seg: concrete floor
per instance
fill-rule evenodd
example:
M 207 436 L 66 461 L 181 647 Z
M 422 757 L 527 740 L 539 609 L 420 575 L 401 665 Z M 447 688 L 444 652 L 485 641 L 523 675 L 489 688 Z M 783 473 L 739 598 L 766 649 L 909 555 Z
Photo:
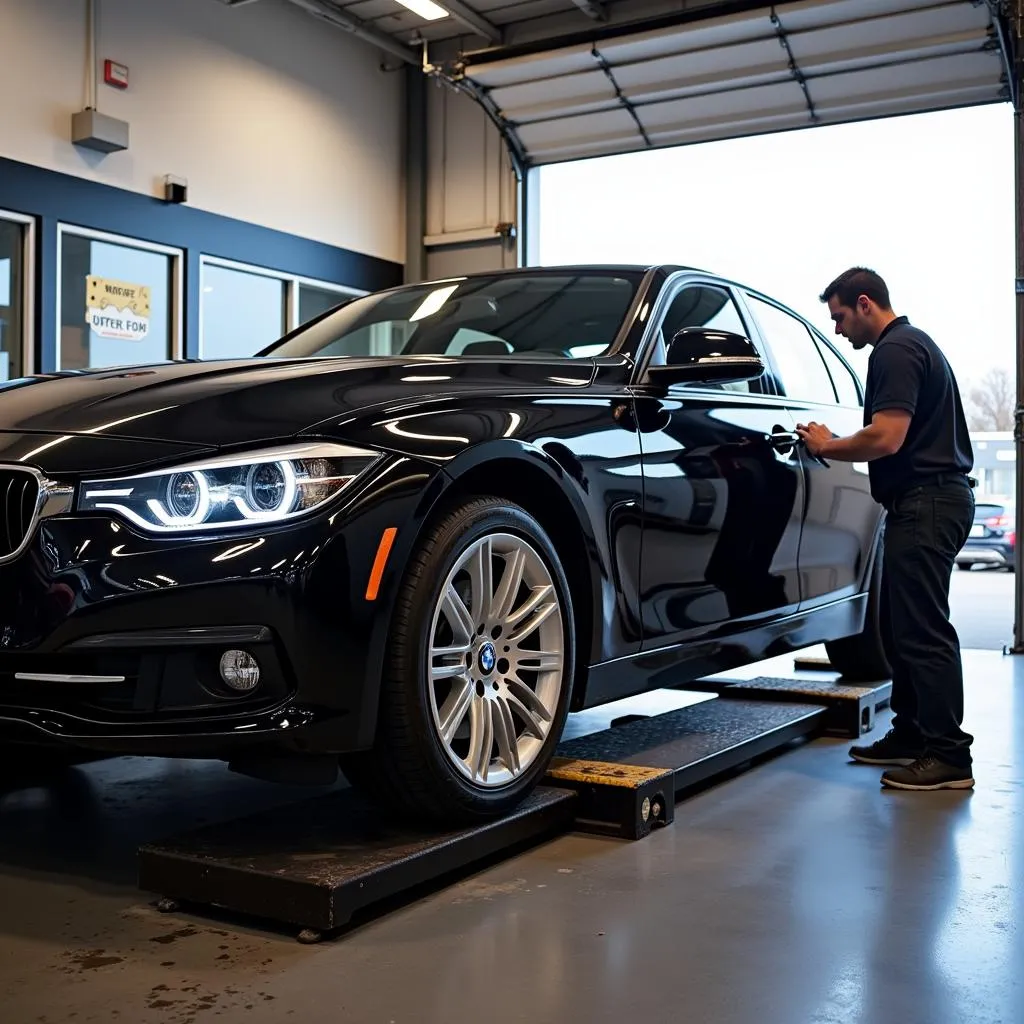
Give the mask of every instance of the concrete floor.
M 677 805 L 675 824 L 635 843 L 568 834 L 382 915 L 318 946 L 300 946 L 289 932 L 272 933 L 233 918 L 158 913 L 134 883 L 134 850 L 141 841 L 297 798 L 293 791 L 234 777 L 219 766 L 119 759 L 75 769 L 58 781 L 0 785 L 0 1020 L 3 1024 L 271 1022 L 544 1022 L 653 1021 L 719 1024 L 991 1024 L 1024 1022 L 1024 660 L 968 651 L 968 724 L 977 736 L 974 793 L 911 794 L 880 790 L 877 769 L 847 763 L 845 741 L 816 739 Z

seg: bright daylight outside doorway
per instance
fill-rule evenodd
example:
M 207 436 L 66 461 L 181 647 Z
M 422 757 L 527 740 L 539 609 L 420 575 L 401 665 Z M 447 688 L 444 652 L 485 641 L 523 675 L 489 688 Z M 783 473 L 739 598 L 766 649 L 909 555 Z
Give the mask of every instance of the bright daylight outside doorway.
M 538 262 L 545 265 L 571 263 L 676 262 L 729 276 L 774 295 L 830 334 L 832 324 L 816 296 L 836 273 L 855 263 L 871 266 L 888 279 L 895 309 L 931 333 L 950 359 L 967 405 L 979 481 L 977 532 L 987 536 L 1013 529 L 1015 456 L 1012 432 L 1015 370 L 1013 126 L 1009 104 L 888 119 L 561 164 L 539 169 Z M 1014 597 L 1011 571 L 964 550 L 964 566 L 952 576 L 951 612 L 965 648 L 998 649 L 1012 642 Z M 849 360 L 863 376 L 866 359 L 837 338 Z

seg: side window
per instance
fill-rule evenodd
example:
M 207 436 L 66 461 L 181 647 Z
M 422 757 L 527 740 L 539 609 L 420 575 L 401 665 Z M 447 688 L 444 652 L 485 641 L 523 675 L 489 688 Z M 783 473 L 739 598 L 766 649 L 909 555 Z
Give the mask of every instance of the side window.
M 748 294 L 746 299 L 774 355 L 783 391 L 788 397 L 802 401 L 825 404 L 837 404 L 837 399 L 831 378 L 811 334 L 802 322 L 779 308 Z
M 860 391 L 855 374 L 833 350 L 819 338 L 814 339 L 830 373 L 841 406 L 858 407 L 862 404 Z
M 749 332 L 733 299 L 725 289 L 709 285 L 690 285 L 683 288 L 672 301 L 662 321 L 652 361 L 655 365 L 664 364 L 668 346 L 675 334 L 687 327 L 700 327 L 715 328 L 748 336 Z M 749 392 L 757 388 L 757 382 L 742 381 L 708 386 L 713 388 L 742 392 Z

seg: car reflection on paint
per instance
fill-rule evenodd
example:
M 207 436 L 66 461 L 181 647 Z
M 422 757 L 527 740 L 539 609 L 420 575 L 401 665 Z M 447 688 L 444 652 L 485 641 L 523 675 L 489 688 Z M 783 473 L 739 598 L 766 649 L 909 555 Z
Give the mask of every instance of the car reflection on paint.
M 330 781 L 338 771 L 395 810 L 441 822 L 471 822 L 507 812 L 527 795 L 548 766 L 569 712 L 823 641 L 845 674 L 875 679 L 887 669 L 877 636 L 876 554 L 881 517 L 857 468 L 808 458 L 793 430 L 808 414 L 842 428 L 862 417 L 860 386 L 846 363 L 812 327 L 753 289 L 683 267 L 624 267 L 523 269 L 408 286 L 356 299 L 304 325 L 252 359 L 54 373 L 13 381 L 0 390 L 0 733 L 9 743 L 226 760 L 241 773 L 296 782 Z M 815 359 L 822 390 L 809 399 L 780 374 L 779 345 L 793 343 L 764 328 L 779 315 L 803 334 L 802 366 Z

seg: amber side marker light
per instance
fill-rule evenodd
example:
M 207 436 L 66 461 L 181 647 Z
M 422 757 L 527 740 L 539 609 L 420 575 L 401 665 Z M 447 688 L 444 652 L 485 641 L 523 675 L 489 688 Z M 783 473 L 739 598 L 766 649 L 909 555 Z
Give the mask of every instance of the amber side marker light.
M 366 600 L 371 601 L 375 600 L 378 594 L 380 582 L 398 529 L 391 526 L 383 532 L 371 571 L 365 595 Z

